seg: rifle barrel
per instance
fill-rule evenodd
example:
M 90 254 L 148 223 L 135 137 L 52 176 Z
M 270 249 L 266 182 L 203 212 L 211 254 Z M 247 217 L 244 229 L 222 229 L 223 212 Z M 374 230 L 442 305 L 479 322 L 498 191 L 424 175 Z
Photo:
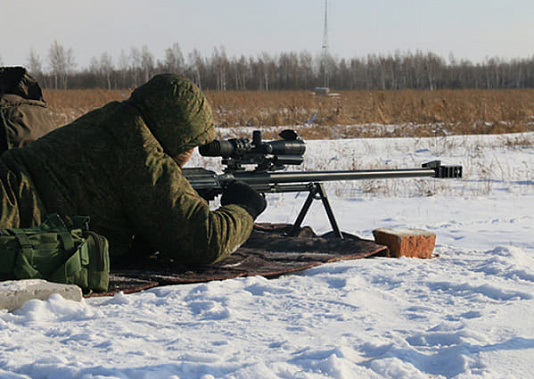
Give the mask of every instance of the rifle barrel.
M 250 184 L 281 183 L 314 182 L 352 180 L 374 179 L 385 178 L 400 178 L 423 177 L 435 177 L 437 172 L 433 169 L 421 168 L 413 169 L 376 170 L 337 171 L 319 171 L 297 172 L 281 172 L 259 173 L 246 173 L 234 172 L 228 179 L 232 179 L 243 180 Z
M 442 166 L 439 160 L 423 164 L 422 168 L 362 170 L 318 171 L 289 171 L 284 172 L 272 171 L 231 171 L 221 174 L 201 168 L 183 168 L 183 174 L 197 191 L 205 191 L 203 196 L 211 198 L 222 192 L 226 184 L 234 180 L 244 181 L 260 192 L 296 192 L 309 189 L 309 184 L 331 181 L 374 179 L 403 178 L 424 177 L 447 178 L 462 178 L 462 166 Z

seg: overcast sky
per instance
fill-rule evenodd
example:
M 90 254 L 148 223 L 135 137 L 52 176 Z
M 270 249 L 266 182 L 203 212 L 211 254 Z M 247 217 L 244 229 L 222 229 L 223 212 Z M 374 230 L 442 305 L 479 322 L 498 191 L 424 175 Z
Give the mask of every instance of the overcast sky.
M 179 44 L 185 56 L 196 48 L 206 57 L 216 48 L 224 47 L 228 56 L 257 56 L 262 53 L 298 52 L 306 50 L 314 55 L 321 53 L 323 34 L 325 0 L 0 0 L 0 62 L 6 65 L 27 65 L 29 53 L 32 48 L 47 68 L 49 48 L 55 40 L 66 49 L 72 49 L 77 67 L 87 67 L 92 57 L 100 57 L 103 52 L 110 53 L 116 64 L 122 51 L 129 53 L 132 47 L 139 49 L 146 45 L 156 59 L 163 59 L 165 49 L 175 43 Z M 463 58 L 482 63 L 487 57 L 516 58 L 529 58 L 534 56 L 534 0 L 328 0 L 328 39 L 331 55 L 340 58 L 365 57 L 369 53 L 383 54 L 412 51 L 434 52 L 447 59 L 451 52 L 458 59 Z

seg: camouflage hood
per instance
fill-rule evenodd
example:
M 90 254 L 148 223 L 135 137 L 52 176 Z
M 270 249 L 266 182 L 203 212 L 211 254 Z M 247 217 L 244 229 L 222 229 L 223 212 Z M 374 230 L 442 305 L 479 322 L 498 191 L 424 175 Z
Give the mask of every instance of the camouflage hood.
M 165 152 L 171 156 L 175 156 L 197 146 L 205 144 L 214 140 L 216 135 L 211 108 L 202 92 L 189 80 L 184 77 L 170 74 L 162 74 L 154 77 L 149 81 L 135 90 L 127 101 L 139 110 L 147 126 L 163 148 Z
M 24 67 L 0 67 L 0 98 L 7 94 L 16 95 L 23 99 L 39 101 L 44 103 L 44 99 L 42 94 L 42 90 L 37 82 L 28 72 Z

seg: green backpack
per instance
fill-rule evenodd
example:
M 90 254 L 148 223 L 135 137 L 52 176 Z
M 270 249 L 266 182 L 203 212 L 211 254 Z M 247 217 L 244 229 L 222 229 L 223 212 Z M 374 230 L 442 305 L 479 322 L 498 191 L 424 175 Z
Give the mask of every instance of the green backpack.
M 100 292 L 108 290 L 110 265 L 109 261 L 108 242 L 106 238 L 88 230 L 89 217 L 73 217 L 74 228 L 68 228 L 57 213 L 48 216 L 41 225 L 31 228 L 9 228 L 0 230 L 0 280 L 27 279 L 39 278 L 54 282 L 79 285 L 86 294 L 95 291 Z

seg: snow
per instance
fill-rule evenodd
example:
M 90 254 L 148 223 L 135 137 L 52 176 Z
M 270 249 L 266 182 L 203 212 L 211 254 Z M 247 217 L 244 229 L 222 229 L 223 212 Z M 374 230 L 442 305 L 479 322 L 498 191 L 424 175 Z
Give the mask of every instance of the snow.
M 421 163 L 440 158 L 446 164 L 463 164 L 465 177 L 461 180 L 400 179 L 330 183 L 325 186 L 342 230 L 370 239 L 375 228 L 421 228 L 437 234 L 436 259 L 376 258 L 333 263 L 271 280 L 260 277 L 241 278 L 207 283 L 160 287 L 134 294 L 69 301 L 56 294 L 45 301 L 33 299 L 14 312 L 0 311 L 0 378 L 460 378 L 532 378 L 531 367 L 534 356 L 534 171 L 533 133 L 516 135 L 442 137 L 434 139 L 384 139 L 309 141 L 304 168 L 310 170 L 418 167 Z M 258 218 L 260 222 L 293 222 L 306 194 L 268 195 L 269 209 Z M 330 226 L 318 201 L 304 222 L 320 233 L 328 231 Z M 218 167 L 218 163 L 195 155 L 191 166 Z

